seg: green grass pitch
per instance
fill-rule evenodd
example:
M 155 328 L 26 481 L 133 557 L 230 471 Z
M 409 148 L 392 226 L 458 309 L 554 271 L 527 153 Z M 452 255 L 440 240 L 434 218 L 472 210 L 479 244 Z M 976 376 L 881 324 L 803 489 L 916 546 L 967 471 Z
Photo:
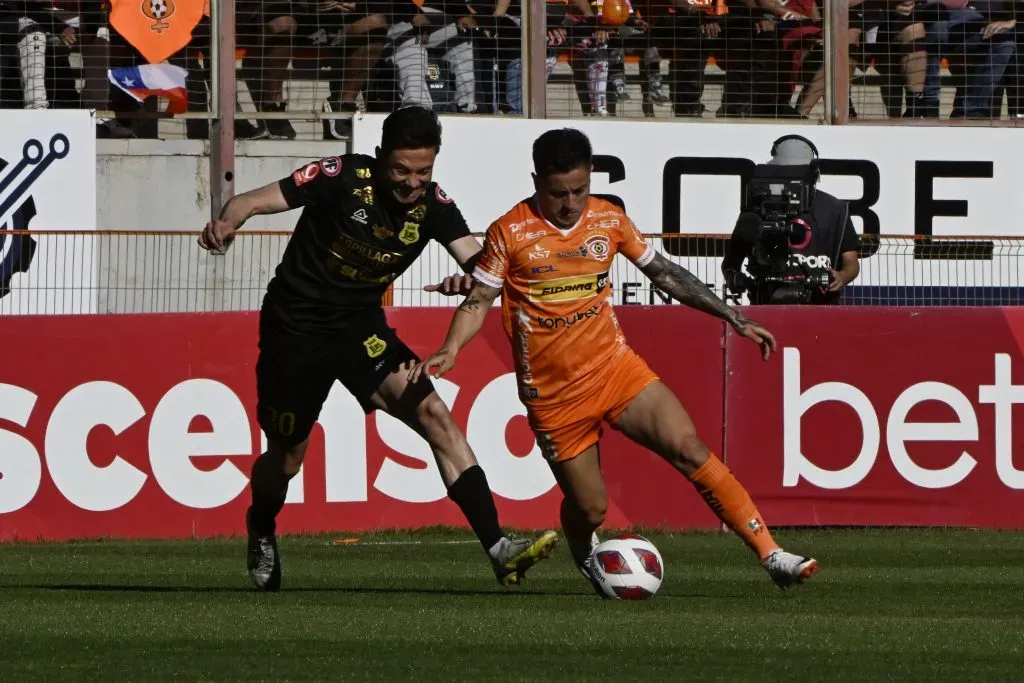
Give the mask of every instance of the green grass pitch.
M 817 556 L 823 570 L 808 583 L 783 593 L 775 587 L 735 536 L 720 534 L 648 534 L 665 559 L 666 579 L 656 598 L 640 603 L 598 599 L 573 567 L 561 541 L 551 559 L 537 566 L 520 589 L 498 586 L 480 548 L 467 533 L 446 529 L 409 534 L 371 534 L 355 545 L 330 545 L 331 537 L 286 537 L 281 540 L 285 584 L 278 595 L 252 591 L 244 569 L 245 541 L 105 542 L 0 545 L 0 681 L 57 680 L 354 681 L 815 681 L 1024 681 L 1024 534 L 945 530 L 782 530 L 776 536 L 787 548 Z

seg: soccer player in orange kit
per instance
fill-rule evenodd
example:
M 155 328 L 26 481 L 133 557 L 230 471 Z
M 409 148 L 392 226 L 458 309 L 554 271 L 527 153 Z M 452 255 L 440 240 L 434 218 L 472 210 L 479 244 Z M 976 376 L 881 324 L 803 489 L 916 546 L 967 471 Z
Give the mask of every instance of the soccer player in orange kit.
M 599 442 L 603 421 L 663 457 L 691 482 L 713 511 L 745 542 L 777 585 L 784 588 L 807 579 L 819 569 L 816 560 L 780 549 L 745 488 L 697 436 L 694 424 L 675 395 L 627 344 L 610 303 L 609 267 L 618 251 L 634 262 L 654 284 L 680 302 L 728 321 L 736 332 L 758 344 L 766 361 L 777 344 L 769 332 L 722 302 L 702 281 L 654 251 L 625 213 L 614 204 L 589 195 L 593 153 L 588 138 L 576 129 L 546 131 L 533 145 L 535 194 L 488 227 L 483 256 L 475 266 L 473 288 L 455 313 L 447 338 L 439 351 L 417 365 L 409 376 L 414 382 L 423 372 L 439 378 L 454 366 L 458 352 L 478 332 L 493 301 L 502 294 L 503 321 L 511 341 L 521 399 L 527 408 L 530 425 L 563 493 L 561 520 L 571 553 L 581 572 L 597 586 L 590 560 L 607 507 L 607 495 L 599 463 Z

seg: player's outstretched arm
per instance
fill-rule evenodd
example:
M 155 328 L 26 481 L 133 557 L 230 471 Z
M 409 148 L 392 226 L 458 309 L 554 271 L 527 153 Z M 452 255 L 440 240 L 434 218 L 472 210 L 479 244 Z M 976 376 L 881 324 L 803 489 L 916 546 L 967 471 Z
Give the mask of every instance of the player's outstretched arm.
M 446 339 L 440 350 L 418 364 L 410 371 L 409 382 L 416 382 L 425 373 L 438 379 L 454 367 L 457 354 L 480 330 L 494 301 L 502 290 L 476 281 L 472 289 L 454 314 Z
M 208 223 L 197 240 L 202 249 L 223 249 L 233 240 L 235 232 L 252 216 L 279 213 L 290 209 L 277 181 L 266 186 L 232 197 L 223 208 L 218 218 Z
M 440 283 L 423 286 L 424 291 L 431 292 L 437 292 L 445 296 L 467 295 L 475 282 L 471 275 L 483 252 L 480 244 L 474 236 L 468 235 L 457 239 L 446 245 L 446 249 L 458 263 L 464 274 L 460 275 L 454 274 L 446 277 Z
M 730 307 L 707 286 L 690 272 L 658 253 L 651 262 L 640 269 L 658 287 L 681 303 L 723 319 L 730 323 L 737 333 L 755 342 L 761 347 L 763 358 L 767 360 L 771 352 L 776 349 L 776 341 L 768 330 L 741 315 L 738 311 Z

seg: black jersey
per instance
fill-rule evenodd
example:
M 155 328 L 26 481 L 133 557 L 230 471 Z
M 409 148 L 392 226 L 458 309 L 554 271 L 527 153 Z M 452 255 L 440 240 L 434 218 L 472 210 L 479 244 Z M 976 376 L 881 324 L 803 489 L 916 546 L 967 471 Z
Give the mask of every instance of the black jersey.
M 411 205 L 398 205 L 386 190 L 379 190 L 375 182 L 376 160 L 367 155 L 351 154 L 310 163 L 280 181 L 280 187 L 289 208 L 304 207 L 263 303 L 287 327 L 297 331 L 330 331 L 340 329 L 355 314 L 381 306 L 381 299 L 388 286 L 410 266 L 432 238 L 444 246 L 470 234 L 465 219 L 455 204 L 434 182 L 429 185 L 419 201 Z

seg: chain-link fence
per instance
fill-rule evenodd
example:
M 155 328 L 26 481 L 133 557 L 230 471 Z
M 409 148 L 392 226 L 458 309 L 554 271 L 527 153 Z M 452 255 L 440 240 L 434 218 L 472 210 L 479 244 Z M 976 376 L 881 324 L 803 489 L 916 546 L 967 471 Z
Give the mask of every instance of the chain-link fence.
M 407 103 L 427 104 L 444 113 L 530 115 L 530 74 L 547 78 L 539 93 L 547 117 L 607 116 L 628 117 L 803 119 L 828 122 L 957 119 L 1008 125 L 1024 118 L 1020 103 L 1020 30 L 1016 23 L 1020 3 L 968 3 L 883 0 L 616 0 L 496 1 L 386 0 L 365 2 L 337 0 L 234 0 L 210 3 L 205 0 L 0 0 L 0 106 L 21 108 L 82 107 L 98 110 L 99 137 L 209 138 L 210 122 L 229 108 L 237 111 L 231 134 L 240 139 L 348 139 L 353 111 L 386 112 Z M 233 58 L 237 69 L 224 72 L 215 66 Z
M 218 256 L 199 249 L 193 232 L 0 232 L 0 256 L 18 250 L 13 258 L 0 259 L 11 272 L 0 269 L 0 315 L 39 313 L 63 314 L 110 313 L 194 312 L 257 309 L 291 234 L 242 230 L 227 253 Z M 868 237 L 863 240 L 860 275 L 844 294 L 845 305 L 1024 305 L 1024 240 L 1003 238 Z M 693 273 L 721 296 L 728 296 L 720 269 L 728 238 L 720 235 L 676 235 L 654 234 L 647 237 L 659 252 Z M 455 306 L 459 300 L 423 290 L 459 269 L 443 247 L 432 242 L 410 269 L 398 279 L 384 297 L 384 304 L 400 306 Z M 672 303 L 667 295 L 656 290 L 631 262 L 617 257 L 610 272 L 616 305 L 658 305 Z M 729 297 L 734 304 L 746 301 Z

